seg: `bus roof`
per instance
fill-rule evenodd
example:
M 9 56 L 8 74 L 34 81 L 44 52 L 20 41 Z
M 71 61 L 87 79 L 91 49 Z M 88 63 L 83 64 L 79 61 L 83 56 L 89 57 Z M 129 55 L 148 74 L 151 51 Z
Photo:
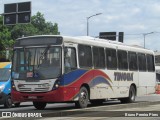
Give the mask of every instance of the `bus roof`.
M 154 54 L 155 53 L 151 50 L 147 49 L 145 49 L 142 47 L 134 45 L 135 46 L 131 45 L 128 45 L 120 42 L 114 41 L 103 39 L 97 38 L 86 36 L 79 36 L 75 37 L 73 36 L 69 36 L 53 35 L 37 35 L 33 36 L 23 37 L 16 40 L 20 40 L 26 38 L 44 37 L 63 37 L 63 42 L 65 43 L 69 43 L 82 44 L 96 46 L 103 47 L 112 48 L 116 48 L 118 49 L 131 51 L 138 52 L 146 53 L 150 54 Z
M 153 51 L 148 49 L 144 49 L 143 47 L 137 46 L 133 46 L 125 44 L 120 42 L 108 40 L 97 38 L 82 36 L 84 37 L 72 37 L 64 36 L 63 38 L 64 42 L 68 42 L 82 44 L 90 45 L 95 46 L 103 47 L 112 48 L 116 48 L 118 49 L 131 51 L 138 52 L 153 54 L 155 53 Z

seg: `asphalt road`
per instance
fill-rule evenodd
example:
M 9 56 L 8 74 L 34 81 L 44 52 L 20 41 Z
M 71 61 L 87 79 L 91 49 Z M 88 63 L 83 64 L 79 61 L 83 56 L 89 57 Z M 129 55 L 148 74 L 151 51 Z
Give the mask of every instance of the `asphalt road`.
M 4 108 L 4 106 L 2 105 L 0 105 L 0 112 L 5 111 L 23 111 L 21 110 L 26 111 L 30 111 L 35 110 L 33 111 L 38 111 L 40 110 L 36 110 L 34 107 L 32 102 L 25 102 L 21 103 L 20 107 L 14 107 L 14 104 L 12 108 L 8 109 Z M 59 110 L 74 109 L 75 109 L 75 107 L 74 103 L 53 103 L 55 104 L 49 103 L 51 104 L 47 104 L 46 109 L 43 111 L 48 111 L 50 110 L 52 111 L 57 110 L 55 111 Z M 151 101 L 160 101 L 160 94 L 151 94 L 153 95 L 148 95 L 144 96 L 136 97 L 136 102 L 140 102 Z M 109 105 L 120 104 L 120 101 L 116 100 L 112 100 L 114 101 L 109 101 L 104 104 L 105 105 Z M 91 105 L 90 106 L 91 108 Z
M 45 116 L 49 115 L 50 116 L 54 115 L 51 113 L 61 113 L 63 111 L 77 111 L 80 109 L 76 109 L 74 103 L 63 103 L 53 104 L 49 104 L 47 105 L 45 110 L 36 110 L 33 105 L 32 102 L 23 102 L 25 103 L 21 103 L 21 106 L 16 108 L 17 107 L 13 107 L 9 109 L 5 109 L 1 104 L 0 107 L 0 112 L 10 112 L 27 113 L 39 113 L 43 115 L 46 114 Z M 113 109 L 112 110 L 112 111 L 117 107 L 121 106 L 120 101 L 116 100 L 112 101 L 105 102 L 102 106 L 95 106 L 89 105 L 89 107 L 87 109 L 92 111 L 93 109 L 94 111 L 98 110 L 98 111 L 102 109 L 101 107 L 105 108 L 106 107 Z M 154 94 L 152 95 L 150 95 L 138 97 L 137 96 L 135 106 L 138 103 L 142 103 L 148 101 L 146 102 L 160 101 L 160 95 Z M 124 108 L 126 108 L 127 109 L 122 109 L 124 107 L 119 107 L 121 108 L 120 110 L 124 111 L 128 111 L 131 109 L 126 107 L 129 105 L 125 105 Z M 148 107 L 147 104 L 144 104 L 141 110 L 143 111 L 147 108 L 144 107 Z M 88 115 L 87 116 L 93 116 L 93 113 L 90 115 L 90 111 Z M 133 104 L 131 108 L 134 108 L 134 106 Z M 157 108 L 160 112 L 160 107 L 158 108 Z M 102 113 L 101 114 L 106 114 L 106 112 Z M 94 117 L 97 119 L 98 119 L 98 117 Z M 61 118 L 56 118 L 56 119 L 60 119 Z M 133 109 L 134 111 L 137 109 Z M 79 112 L 83 112 L 85 111 L 81 111 Z M 38 118 L 34 118 L 32 119 L 36 119 Z M 77 120 L 79 118 L 78 116 Z M 89 119 L 89 117 L 86 118 Z M 25 120 L 25 118 L 22 119 Z M 73 116 L 72 119 L 74 118 Z M 51 118 L 46 118 L 49 119 Z M 100 113 L 98 114 L 100 115 Z M 55 119 L 55 117 L 53 118 Z M 1 117 L 0 119 L 2 119 Z M 150 108 L 149 109 L 150 111 Z

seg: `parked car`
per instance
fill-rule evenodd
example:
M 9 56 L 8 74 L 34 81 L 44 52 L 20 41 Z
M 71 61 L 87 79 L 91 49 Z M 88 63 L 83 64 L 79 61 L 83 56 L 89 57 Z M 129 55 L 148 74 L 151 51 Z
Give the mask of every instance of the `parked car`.
M 14 103 L 16 107 L 20 106 L 20 103 L 19 102 L 15 103 L 12 101 L 11 96 L 11 62 L 0 62 L 0 105 L 1 105 L 3 104 L 5 108 L 9 108 L 12 107 L 13 102 Z

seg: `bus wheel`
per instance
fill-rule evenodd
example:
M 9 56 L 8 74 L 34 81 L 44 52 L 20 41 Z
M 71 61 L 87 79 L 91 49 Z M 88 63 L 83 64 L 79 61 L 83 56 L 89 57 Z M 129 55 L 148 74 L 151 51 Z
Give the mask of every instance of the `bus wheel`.
M 79 94 L 79 98 L 77 102 L 75 102 L 76 107 L 81 108 L 86 108 L 88 104 L 89 99 L 87 98 L 89 98 L 88 95 L 88 89 L 87 91 L 86 87 L 81 87 Z
M 6 95 L 4 106 L 6 108 L 11 108 L 12 107 L 12 103 L 11 96 L 9 94 L 7 97 Z
M 120 99 L 121 103 L 131 103 L 135 102 L 136 92 L 135 88 L 133 87 L 135 86 L 131 86 L 129 92 L 129 97 L 125 98 L 122 98 Z
M 105 99 L 100 99 L 98 100 L 90 100 L 91 104 L 96 105 L 102 105 L 103 103 L 104 101 L 105 103 Z
M 20 102 L 16 103 L 14 103 L 15 107 L 19 107 L 20 106 Z
M 136 92 L 136 91 L 133 85 L 132 87 L 131 85 L 129 93 L 128 102 L 133 103 L 131 102 L 135 102 Z
M 45 102 L 33 102 L 34 107 L 37 109 L 42 110 L 46 107 L 47 103 Z

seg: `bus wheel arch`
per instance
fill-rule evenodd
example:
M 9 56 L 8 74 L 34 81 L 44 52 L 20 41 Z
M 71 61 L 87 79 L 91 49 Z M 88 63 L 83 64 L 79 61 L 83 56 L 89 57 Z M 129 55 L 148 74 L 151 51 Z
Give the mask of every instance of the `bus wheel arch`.
M 79 91 L 79 96 L 78 101 L 75 102 L 75 106 L 79 108 L 86 108 L 88 106 L 88 102 L 90 97 L 90 89 L 88 84 L 82 84 Z

